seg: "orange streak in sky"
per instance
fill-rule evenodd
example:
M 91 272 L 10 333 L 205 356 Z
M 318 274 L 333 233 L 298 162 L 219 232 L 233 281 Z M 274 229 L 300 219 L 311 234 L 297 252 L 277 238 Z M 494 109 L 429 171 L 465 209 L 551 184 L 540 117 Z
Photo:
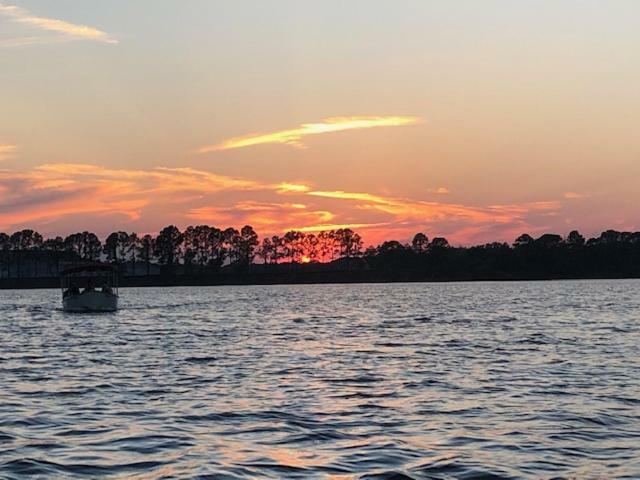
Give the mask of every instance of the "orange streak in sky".
M 250 224 L 263 236 L 277 234 L 290 230 L 309 232 L 347 228 L 367 231 L 367 241 L 389 239 L 391 235 L 406 239 L 418 231 L 451 235 L 457 241 L 491 237 L 493 229 L 505 232 L 535 230 L 527 224 L 532 215 L 539 218 L 556 216 L 564 204 L 560 201 L 545 201 L 516 204 L 479 206 L 419 200 L 362 192 L 350 192 L 339 190 L 312 190 L 311 186 L 291 182 L 265 183 L 250 179 L 226 176 L 191 168 L 156 168 L 148 170 L 111 169 L 87 164 L 47 164 L 22 172 L 0 169 L 0 229 L 38 227 L 34 223 L 50 222 L 79 215 L 86 217 L 87 228 L 101 228 L 101 223 L 95 216 L 114 214 L 126 216 L 129 220 L 138 220 L 136 229 L 149 231 L 165 220 L 184 226 L 193 220 L 226 227 Z M 287 197 L 287 202 L 279 202 L 283 195 Z
M 335 117 L 326 119 L 321 122 L 303 124 L 298 128 L 263 134 L 253 134 L 232 138 L 216 145 L 203 147 L 196 151 L 200 154 L 265 144 L 284 144 L 304 148 L 302 141 L 305 136 L 352 130 L 386 127 L 414 125 L 421 122 L 420 117 L 408 116 L 353 116 L 349 117 Z

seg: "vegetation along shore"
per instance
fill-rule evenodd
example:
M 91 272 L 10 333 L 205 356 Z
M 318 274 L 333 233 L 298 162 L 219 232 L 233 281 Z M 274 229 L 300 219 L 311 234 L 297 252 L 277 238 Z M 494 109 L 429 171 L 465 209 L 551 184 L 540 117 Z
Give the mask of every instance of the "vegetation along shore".
M 349 228 L 315 233 L 291 231 L 283 235 L 260 238 L 251 226 L 222 229 L 201 224 L 182 230 L 170 225 L 154 236 L 114 231 L 103 242 L 93 233 L 84 231 L 67 236 L 44 239 L 39 233 L 28 229 L 9 234 L 0 232 L 0 288 L 45 288 L 57 286 L 59 271 L 71 265 L 94 262 L 107 262 L 119 267 L 122 286 L 151 286 L 298 283 L 330 283 L 420 281 L 640 278 L 640 232 L 623 232 L 608 230 L 589 240 L 574 230 L 565 237 L 555 234 L 545 234 L 536 238 L 523 233 L 511 244 L 498 242 L 466 247 L 453 246 L 443 237 L 429 238 L 425 233 L 417 233 L 409 244 L 393 240 L 365 248 L 359 234 Z

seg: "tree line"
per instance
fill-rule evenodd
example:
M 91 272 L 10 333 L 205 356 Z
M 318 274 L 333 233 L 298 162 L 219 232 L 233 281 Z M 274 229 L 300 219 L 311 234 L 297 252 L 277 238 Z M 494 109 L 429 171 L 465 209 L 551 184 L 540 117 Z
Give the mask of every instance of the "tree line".
M 199 274 L 229 269 L 237 272 L 260 268 L 264 272 L 284 265 L 328 265 L 337 270 L 353 270 L 387 272 L 413 272 L 416 279 L 491 279 L 619 277 L 640 276 L 640 232 L 623 232 L 608 230 L 596 237 L 587 239 L 575 230 L 565 237 L 555 234 L 545 234 L 535 238 L 528 234 L 522 234 L 511 244 L 496 242 L 468 247 L 452 247 L 445 237 L 430 238 L 425 233 L 417 233 L 409 244 L 391 240 L 365 249 L 360 235 L 348 228 L 312 233 L 293 231 L 260 239 L 251 226 L 223 229 L 206 225 L 189 226 L 183 231 L 170 224 L 156 235 L 114 232 L 101 241 L 97 235 L 87 231 L 46 239 L 36 231 L 27 229 L 10 234 L 0 232 L 0 278 L 20 278 L 36 276 L 57 275 L 62 266 L 80 262 L 109 262 L 137 275 L 149 275 L 153 266 L 158 273 Z
M 275 235 L 260 240 L 253 227 L 247 225 L 238 230 L 234 228 L 222 229 L 207 225 L 189 226 L 183 231 L 172 225 L 162 229 L 157 235 L 129 233 L 123 231 L 113 232 L 102 242 L 96 234 L 87 231 L 44 239 L 40 233 L 30 229 L 21 230 L 12 234 L 0 233 L 0 277 L 19 277 L 33 275 L 34 262 L 46 263 L 48 271 L 59 271 L 61 262 L 85 261 L 90 262 L 103 261 L 117 265 L 129 265 L 134 272 L 136 264 L 144 265 L 148 275 L 152 265 L 158 265 L 169 271 L 178 265 L 186 272 L 221 269 L 224 265 L 247 266 L 257 262 L 266 264 L 291 263 L 330 262 L 342 257 L 356 257 L 362 254 L 363 243 L 360 236 L 349 228 L 321 232 L 317 234 L 290 231 L 281 236 Z

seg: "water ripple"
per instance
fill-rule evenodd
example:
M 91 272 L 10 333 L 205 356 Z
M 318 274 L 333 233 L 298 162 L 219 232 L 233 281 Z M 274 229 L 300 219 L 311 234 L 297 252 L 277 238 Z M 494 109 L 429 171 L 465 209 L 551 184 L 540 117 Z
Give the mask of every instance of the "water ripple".
M 543 282 L 178 288 L 123 290 L 123 310 L 109 315 L 69 315 L 59 310 L 58 290 L 0 292 L 0 478 L 155 478 L 380 480 L 640 477 L 640 341 L 638 281 L 596 281 L 592 282 Z

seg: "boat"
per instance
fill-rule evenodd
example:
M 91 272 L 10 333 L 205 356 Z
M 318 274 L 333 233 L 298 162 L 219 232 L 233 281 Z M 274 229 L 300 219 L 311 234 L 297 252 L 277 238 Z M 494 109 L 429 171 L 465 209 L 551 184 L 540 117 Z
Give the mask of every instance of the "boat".
M 106 264 L 88 264 L 65 269 L 61 273 L 61 282 L 63 310 L 67 312 L 112 312 L 117 310 L 119 298 L 118 289 L 118 270 L 113 266 Z

